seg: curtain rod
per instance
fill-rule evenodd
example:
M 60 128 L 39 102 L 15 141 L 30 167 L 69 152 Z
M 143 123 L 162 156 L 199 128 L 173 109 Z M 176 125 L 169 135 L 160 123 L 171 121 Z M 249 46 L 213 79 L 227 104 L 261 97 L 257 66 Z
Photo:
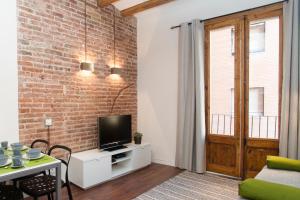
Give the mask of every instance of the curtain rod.
M 235 12 L 228 14 L 218 16 L 214 17 L 201 20 L 199 21 L 202 22 L 218 18 L 223 17 L 225 17 L 231 15 L 240 13 L 250 11 L 255 9 L 262 8 L 268 6 L 274 5 L 280 3 L 288 2 L 288 0 L 283 0 L 281 1 L 265 5 L 252 8 L 248 9 Z M 181 25 L 176 25 L 178 26 L 172 26 L 171 29 L 175 29 L 181 27 Z M 188 25 L 190 25 L 193 23 L 189 22 Z

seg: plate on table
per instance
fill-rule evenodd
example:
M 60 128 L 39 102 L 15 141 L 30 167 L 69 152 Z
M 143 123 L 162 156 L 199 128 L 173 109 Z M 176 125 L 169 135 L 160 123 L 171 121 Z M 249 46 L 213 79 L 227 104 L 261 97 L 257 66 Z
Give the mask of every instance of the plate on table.
M 10 160 L 9 158 L 6 163 L 2 165 L 0 165 L 0 167 L 5 167 L 11 164 L 12 162 L 11 158 Z
M 24 166 L 23 162 L 22 165 L 16 166 L 15 167 L 12 163 L 11 168 L 20 168 L 24 167 Z
M 27 146 L 23 146 L 21 150 L 22 151 L 27 150 L 29 148 Z M 11 147 L 8 147 L 7 150 L 9 151 L 13 151 Z
M 24 159 L 29 160 L 37 160 L 42 158 L 46 155 L 42 153 L 37 157 L 33 158 L 29 158 L 27 154 L 24 154 L 23 157 Z

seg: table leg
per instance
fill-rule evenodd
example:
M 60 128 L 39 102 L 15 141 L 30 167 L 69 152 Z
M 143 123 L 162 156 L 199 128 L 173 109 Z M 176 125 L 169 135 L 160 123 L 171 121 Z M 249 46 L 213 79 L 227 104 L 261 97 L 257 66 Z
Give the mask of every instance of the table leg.
M 61 164 L 59 164 L 56 168 L 56 198 L 54 199 L 58 200 L 61 200 Z

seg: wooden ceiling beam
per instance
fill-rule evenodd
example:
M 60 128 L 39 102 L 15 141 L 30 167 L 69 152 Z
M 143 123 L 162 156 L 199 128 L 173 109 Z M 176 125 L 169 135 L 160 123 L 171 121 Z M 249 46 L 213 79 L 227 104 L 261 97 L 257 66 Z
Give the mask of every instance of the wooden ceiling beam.
M 98 0 L 98 6 L 102 8 L 107 6 L 115 2 L 120 1 L 118 0 Z
M 170 2 L 175 0 L 149 0 L 147 1 L 146 1 L 137 5 L 130 7 L 121 11 L 122 15 L 125 16 L 130 16 L 136 13 L 141 12 L 145 10 L 159 6 L 163 4 L 169 3 Z

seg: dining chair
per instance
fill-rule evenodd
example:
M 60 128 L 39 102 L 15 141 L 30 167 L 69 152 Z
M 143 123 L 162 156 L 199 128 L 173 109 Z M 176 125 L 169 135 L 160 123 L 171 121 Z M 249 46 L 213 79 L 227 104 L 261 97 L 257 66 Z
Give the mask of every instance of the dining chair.
M 48 199 L 54 199 L 52 198 L 54 191 L 55 193 L 56 185 L 56 177 L 50 173 L 50 171 L 49 170 L 48 174 L 33 177 L 20 181 L 20 188 L 23 192 L 37 200 L 39 197 L 48 195 Z M 61 180 L 62 184 L 61 182 L 62 187 L 66 187 L 68 192 L 69 200 L 73 200 L 70 185 L 68 174 L 68 171 L 70 159 L 72 153 L 71 149 L 65 146 L 59 145 L 55 145 L 49 149 L 48 155 L 53 156 L 60 160 L 61 162 L 65 167 L 65 181 Z
M 35 140 L 31 143 L 30 148 L 36 148 L 40 149 L 42 153 L 47 154 L 47 152 L 49 148 L 49 142 L 45 140 L 41 139 L 37 139 Z M 42 173 L 44 174 L 46 172 L 41 172 L 39 173 L 23 177 L 18 178 L 13 180 L 13 185 L 16 186 L 17 186 L 17 183 L 22 180 L 38 175 Z
M 47 154 L 49 147 L 49 142 L 45 140 L 41 139 L 36 139 L 38 140 L 34 140 L 31 144 L 30 148 L 38 148 L 40 149 L 42 153 Z
M 16 186 L 8 185 L 0 185 L 0 200 L 23 200 L 23 195 L 22 191 L 15 187 Z

